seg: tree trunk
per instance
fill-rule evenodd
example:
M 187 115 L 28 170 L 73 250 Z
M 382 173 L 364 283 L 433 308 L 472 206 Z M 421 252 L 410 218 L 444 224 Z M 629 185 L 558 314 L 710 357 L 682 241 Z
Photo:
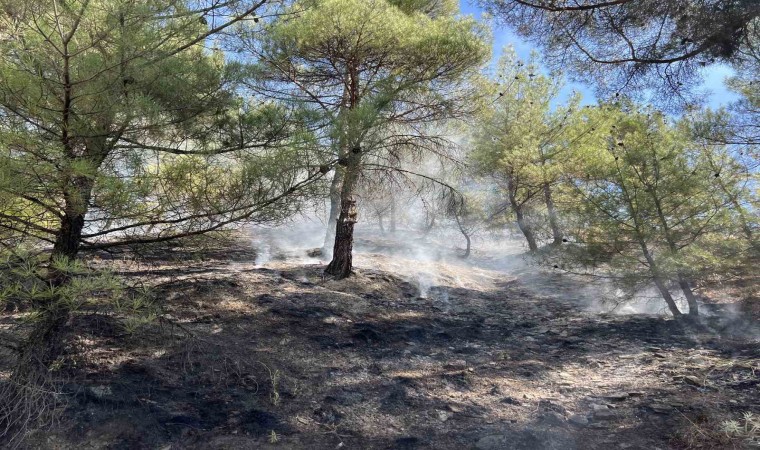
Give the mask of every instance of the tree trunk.
M 63 348 L 63 332 L 71 311 L 63 300 L 54 295 L 46 304 L 41 305 L 39 318 L 30 334 L 22 346 L 18 362 L 11 379 L 18 383 L 31 382 L 43 378 L 47 373 L 49 366 L 61 355 Z M 78 254 L 87 211 L 93 185 L 93 181 L 83 176 L 73 179 L 64 195 L 65 202 L 64 211 L 51 255 L 51 268 L 49 274 L 49 283 L 55 291 L 70 282 L 70 275 L 65 271 L 57 270 L 53 265 L 59 263 L 67 264 L 74 261 Z
M 689 309 L 688 315 L 693 318 L 698 317 L 699 315 L 699 309 L 698 302 L 695 295 L 694 295 L 689 282 L 684 278 L 679 275 L 679 286 L 684 294 L 685 298 L 686 298 Z
M 675 254 L 679 253 L 679 249 L 671 232 L 670 227 L 666 218 L 659 198 L 654 190 L 650 190 L 652 198 L 653 198 L 662 229 L 670 250 Z M 688 279 L 683 272 L 677 271 L 678 283 L 687 301 L 689 309 L 688 315 L 693 318 L 698 317 L 699 313 L 698 301 L 694 295 Z
M 423 236 L 428 236 L 435 226 L 435 221 L 436 219 L 434 214 L 430 213 L 426 213 L 424 229 L 422 230 L 423 232 Z M 428 217 L 430 217 L 430 221 L 428 223 Z
M 466 240 L 466 247 L 465 252 L 462 256 L 462 258 L 469 258 L 471 251 L 471 239 L 470 235 L 465 228 L 462 223 L 460 219 L 458 214 L 455 214 L 454 216 L 459 230 Z
M 543 188 L 544 199 L 547 209 L 548 218 L 553 237 L 552 245 L 560 245 L 562 242 L 563 236 L 556 213 L 556 208 L 552 197 L 551 188 L 548 183 L 544 183 Z
M 339 214 L 341 210 L 341 192 L 344 176 L 342 167 L 337 167 L 334 173 L 329 192 L 330 204 L 330 210 L 326 229 L 326 233 L 323 245 L 323 256 L 331 257 L 330 251 L 334 243 L 337 223 Z
M 511 176 L 507 178 L 510 204 L 516 215 L 518 226 L 526 239 L 531 252 L 538 250 L 538 247 L 534 232 L 526 220 L 524 215 L 523 206 L 517 201 L 516 194 L 516 189 L 514 181 Z
M 397 219 L 396 214 L 396 203 L 391 193 L 390 215 L 390 233 L 393 234 L 396 232 L 396 223 Z
M 333 249 L 333 258 L 325 270 L 325 273 L 333 276 L 337 279 L 343 279 L 351 275 L 352 269 L 352 259 L 353 231 L 356 218 L 355 200 L 347 198 L 341 201 L 341 213 L 337 224 L 335 241 Z
M 645 241 L 639 236 L 639 243 L 645 258 L 649 266 L 650 273 L 651 273 L 656 286 L 660 292 L 668 307 L 674 317 L 678 318 L 682 317 L 682 314 L 674 300 L 665 283 L 659 275 L 657 264 L 649 251 Z
M 653 277 L 656 286 L 661 293 L 668 307 L 672 314 L 676 318 L 681 318 L 683 315 L 679 309 L 672 296 L 666 286 L 663 280 L 659 276 L 655 275 Z
M 531 226 L 527 222 L 524 216 L 521 206 L 518 206 L 515 210 L 518 226 L 526 239 L 530 251 L 537 251 L 538 247 L 536 239 Z
M 341 192 L 341 210 L 336 226 L 336 231 L 332 259 L 326 268 L 325 273 L 333 276 L 337 279 L 343 279 L 351 275 L 352 269 L 352 254 L 354 226 L 357 221 L 356 201 L 353 197 L 355 186 L 359 176 L 361 155 L 360 150 L 356 152 L 352 150 L 351 154 L 347 159 L 345 177 Z
M 383 218 L 382 212 L 377 211 L 378 220 L 378 224 L 382 235 L 385 235 L 384 219 Z
M 71 278 L 65 267 L 61 270 L 58 265 L 73 262 L 79 251 L 85 218 L 93 184 L 91 180 L 81 177 L 71 180 L 64 194 L 65 206 L 51 256 L 48 281 L 53 291 L 52 298 L 48 298 L 37 306 L 39 313 L 31 331 L 20 347 L 17 361 L 9 381 L 0 393 L 0 425 L 5 431 L 22 433 L 27 425 L 44 419 L 55 410 L 58 400 L 53 387 L 54 379 L 50 375 L 50 368 L 63 353 L 66 327 L 71 311 L 69 304 L 62 298 L 60 289 L 70 282 Z

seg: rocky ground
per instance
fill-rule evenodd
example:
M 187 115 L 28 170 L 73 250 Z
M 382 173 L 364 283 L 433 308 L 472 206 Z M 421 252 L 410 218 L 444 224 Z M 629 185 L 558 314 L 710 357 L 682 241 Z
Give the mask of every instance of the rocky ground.
M 133 331 L 109 312 L 83 312 L 74 319 L 72 341 L 77 352 L 70 355 L 63 387 L 69 405 L 54 427 L 29 433 L 23 447 L 52 449 L 525 449 L 609 449 L 750 448 L 751 443 L 729 438 L 717 430 L 723 420 L 739 420 L 745 412 L 760 413 L 760 341 L 756 323 L 716 314 L 697 327 L 654 315 L 619 315 L 590 311 L 589 287 L 562 274 L 539 271 L 513 255 L 508 265 L 482 252 L 471 262 L 462 262 L 445 252 L 402 251 L 392 241 L 360 240 L 356 276 L 343 281 L 324 280 L 320 260 L 306 257 L 306 249 L 267 248 L 267 258 L 249 242 L 202 254 L 184 253 L 96 263 L 116 267 L 128 281 L 149 286 L 162 308 L 158 319 Z M 3 317 L 5 324 L 22 319 L 19 314 Z

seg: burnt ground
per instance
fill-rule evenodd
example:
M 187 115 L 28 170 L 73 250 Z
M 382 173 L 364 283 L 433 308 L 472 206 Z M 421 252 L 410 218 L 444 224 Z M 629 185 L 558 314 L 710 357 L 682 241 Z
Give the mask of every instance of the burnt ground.
M 696 326 L 653 315 L 618 315 L 587 312 L 587 300 L 576 295 L 585 288 L 566 276 L 527 268 L 496 271 L 432 259 L 421 261 L 381 252 L 382 248 L 369 246 L 357 256 L 357 275 L 341 282 L 322 279 L 322 265 L 315 260 L 272 259 L 263 267 L 255 265 L 256 252 L 242 244 L 221 251 L 96 263 L 116 268 L 129 282 L 149 285 L 161 308 L 160 317 L 130 334 L 112 312 L 82 311 L 72 322 L 72 352 L 62 373 L 68 406 L 54 427 L 30 432 L 22 447 L 52 449 L 563 449 L 747 448 L 716 431 L 722 420 L 739 419 L 744 412 L 760 413 L 760 355 L 755 324 L 716 316 Z M 21 320 L 21 315 L 6 315 L 4 323 Z

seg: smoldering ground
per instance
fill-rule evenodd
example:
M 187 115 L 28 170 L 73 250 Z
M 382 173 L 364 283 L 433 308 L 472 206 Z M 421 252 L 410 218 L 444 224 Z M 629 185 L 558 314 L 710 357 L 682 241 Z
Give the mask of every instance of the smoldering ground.
M 357 227 L 354 276 L 338 282 L 322 276 L 326 259 L 315 254 L 324 238 L 324 225 L 313 219 L 275 228 L 256 228 L 201 258 L 134 260 L 115 261 L 122 276 L 149 285 L 161 303 L 161 318 L 126 336 L 117 315 L 104 311 L 82 311 L 74 322 L 72 338 L 78 349 L 74 364 L 61 368 L 70 375 L 62 391 L 69 402 L 60 424 L 29 435 L 29 448 L 279 448 L 312 449 L 344 448 L 609 449 L 623 442 L 636 449 L 685 445 L 704 433 L 720 439 L 716 426 L 758 409 L 758 344 L 746 336 L 684 324 L 662 315 L 600 311 L 597 294 L 605 290 L 599 285 L 530 263 L 520 242 L 503 236 L 477 238 L 471 258 L 462 259 L 462 238 L 447 228 L 425 234 L 407 224 L 385 234 L 370 226 Z

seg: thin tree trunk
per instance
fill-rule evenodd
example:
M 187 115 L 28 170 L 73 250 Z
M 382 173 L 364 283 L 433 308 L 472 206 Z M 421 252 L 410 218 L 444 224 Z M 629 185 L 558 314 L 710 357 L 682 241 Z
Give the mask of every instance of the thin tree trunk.
M 423 236 L 428 236 L 429 234 L 435 226 L 435 215 L 428 212 L 426 212 L 425 223 L 423 231 Z M 429 223 L 428 221 L 428 216 L 430 219 Z
M 681 318 L 682 314 L 667 287 L 665 281 L 661 278 L 658 266 L 650 251 L 641 231 L 642 225 L 640 222 L 639 215 L 632 198 L 624 182 L 624 178 L 621 174 L 620 185 L 624 194 L 628 209 L 628 212 L 633 219 L 636 233 L 636 237 L 647 263 L 654 282 L 666 303 L 674 318 Z M 618 166 L 618 172 L 620 175 L 620 170 Z
M 391 193 L 390 215 L 390 233 L 393 234 L 396 232 L 396 223 L 397 219 L 396 212 L 396 204 L 395 199 Z
M 663 279 L 658 275 L 658 267 L 648 248 L 647 244 L 639 236 L 639 243 L 645 258 L 649 266 L 650 273 L 651 273 L 656 286 L 660 292 L 668 307 L 674 317 L 678 318 L 682 317 L 682 313 L 679 309 L 676 303 L 668 289 Z
M 677 271 L 678 283 L 687 301 L 689 309 L 688 316 L 695 318 L 699 316 L 699 309 L 698 302 L 691 288 L 691 283 L 682 271 Z M 680 252 L 672 235 L 661 205 L 660 199 L 653 190 L 650 190 L 653 200 L 654 200 L 661 226 L 670 250 L 675 254 Z
M 562 243 L 563 236 L 556 213 L 556 208 L 552 197 L 551 188 L 548 183 L 544 183 L 543 188 L 544 199 L 546 204 L 548 217 L 553 239 L 552 245 L 558 245 Z
M 455 214 L 454 216 L 459 230 L 466 240 L 466 247 L 465 252 L 461 257 L 467 259 L 471 253 L 471 239 L 470 235 L 464 227 L 461 222 L 458 214 Z
M 378 223 L 381 233 L 381 234 L 385 235 L 385 232 L 384 221 L 382 213 L 378 211 L 377 213 L 378 219 Z
M 515 193 L 516 189 L 515 188 L 513 179 L 509 176 L 508 181 L 509 198 L 510 204 L 516 215 L 518 226 L 526 239 L 530 251 L 537 251 L 538 247 L 534 232 L 533 232 L 532 228 L 528 223 L 524 215 L 523 206 L 517 201 Z

